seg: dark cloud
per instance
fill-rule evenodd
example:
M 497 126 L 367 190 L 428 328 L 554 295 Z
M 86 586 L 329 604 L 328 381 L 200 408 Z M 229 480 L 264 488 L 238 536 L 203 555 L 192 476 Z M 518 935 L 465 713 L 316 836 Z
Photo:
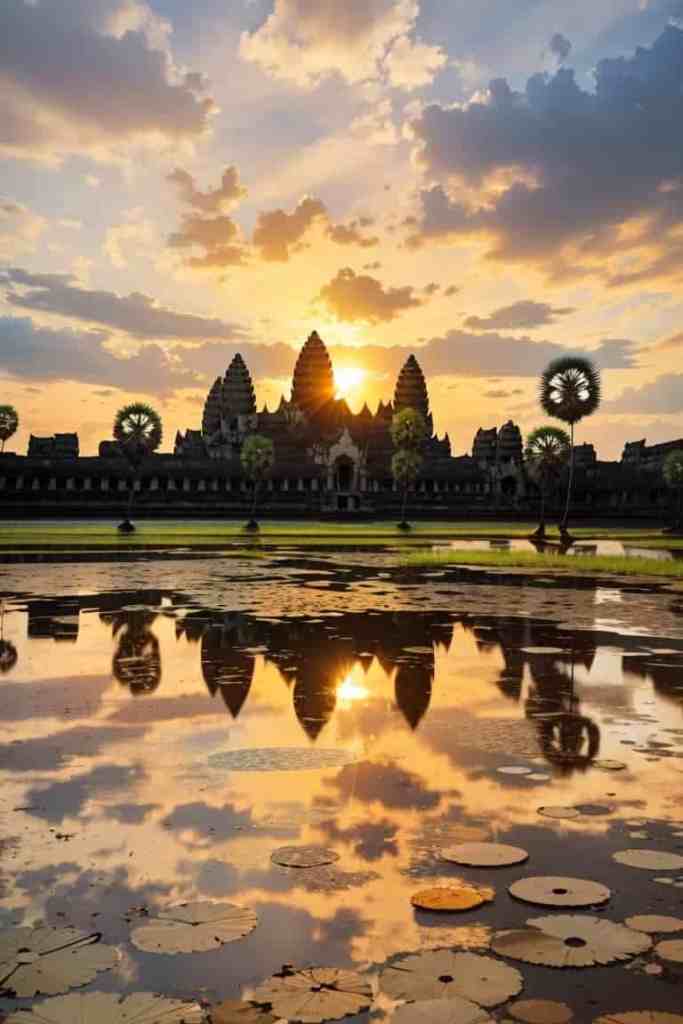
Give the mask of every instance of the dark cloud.
M 444 292 L 444 297 L 451 297 L 460 291 L 459 287 L 455 285 L 451 285 L 446 288 Z
M 551 52 L 557 59 L 559 63 L 563 63 L 567 58 L 572 49 L 572 45 L 570 40 L 560 32 L 555 32 L 551 38 L 549 44 L 549 48 Z
M 319 200 L 307 196 L 298 203 L 294 211 L 290 214 L 281 209 L 259 213 L 253 235 L 253 243 L 263 260 L 275 262 L 285 262 L 289 259 L 290 251 L 297 251 L 302 248 L 304 235 L 313 224 L 327 218 L 326 206 Z
M 435 282 L 431 282 L 422 289 L 423 293 L 427 296 L 431 296 L 437 293 L 440 289 L 440 285 Z
M 618 399 L 605 403 L 605 412 L 609 413 L 658 414 L 673 414 L 683 412 L 683 374 L 665 374 L 658 377 L 652 382 L 638 387 L 627 388 Z
M 237 326 L 218 319 L 180 313 L 157 305 L 151 297 L 138 293 L 120 296 L 112 292 L 83 289 L 75 284 L 75 277 L 67 274 L 32 274 L 17 267 L 0 272 L 0 282 L 10 286 L 5 297 L 12 306 L 67 317 L 125 332 L 135 338 L 146 339 L 162 338 L 167 339 L 232 338 L 242 334 Z
M 554 324 L 557 318 L 574 312 L 573 307 L 553 307 L 548 303 L 529 300 L 521 300 L 512 304 L 499 308 L 487 317 L 470 316 L 465 319 L 465 326 L 476 330 L 527 329 Z
M 357 274 L 349 267 L 339 270 L 336 276 L 321 289 L 318 297 L 338 319 L 349 322 L 360 321 L 371 323 L 388 322 L 406 310 L 420 306 L 422 302 L 414 293 L 414 289 L 410 286 L 395 288 L 385 288 L 379 280 L 369 275 Z
M 379 238 L 376 236 L 369 236 L 362 233 L 363 219 L 351 221 L 349 224 L 331 224 L 327 230 L 327 236 L 334 242 L 341 245 L 355 245 L 365 248 L 373 247 L 379 243 Z
M 386 763 L 365 761 L 343 768 L 330 781 L 326 780 L 325 784 L 336 789 L 340 795 L 348 799 L 352 797 L 362 803 L 379 802 L 383 807 L 396 809 L 406 807 L 423 810 L 431 809 L 439 805 L 440 793 L 429 787 L 420 776 L 399 766 Z
M 163 394 L 178 388 L 195 386 L 198 379 L 193 371 L 172 362 L 163 348 L 157 344 L 144 345 L 137 356 L 123 359 L 115 357 L 103 346 L 108 336 L 103 331 L 79 331 L 72 329 L 56 330 L 36 325 L 30 318 L 0 317 L 0 366 L 5 374 L 20 378 L 45 381 L 58 380 L 72 380 L 87 383 L 105 383 L 127 391 Z
M 73 0 L 46 0 L 40 3 L 13 0 L 0 4 L 0 66 L 3 78 L 0 93 L 0 149 L 11 155 L 52 158 L 65 153 L 121 154 L 121 147 L 138 141 L 153 144 L 197 138 L 206 132 L 215 104 L 202 94 L 202 82 L 195 76 L 179 76 L 169 52 L 162 48 L 163 27 L 147 8 L 124 0 L 101 0 L 91 4 Z M 140 14 L 139 24 L 126 25 L 125 17 Z M 150 43 L 152 30 L 156 29 L 157 42 Z
M 180 168 L 176 168 L 168 176 L 168 180 L 177 187 L 179 198 L 195 210 L 204 214 L 216 214 L 223 213 L 247 195 L 247 190 L 241 185 L 238 169 L 233 165 L 226 168 L 222 174 L 221 183 L 218 188 L 202 191 L 197 188 L 195 178 L 188 172 Z
M 481 236 L 489 242 L 488 258 L 533 263 L 550 277 L 569 278 L 595 271 L 616 287 L 655 277 L 680 276 L 683 259 L 683 148 L 680 128 L 683 118 L 683 31 L 670 24 L 650 48 L 639 47 L 633 56 L 599 61 L 595 70 L 595 91 L 581 89 L 571 69 L 561 68 L 553 75 L 536 74 L 529 78 L 525 92 L 514 92 L 503 78 L 491 82 L 487 102 L 477 99 L 464 106 L 429 105 L 412 124 L 421 166 L 434 183 L 420 193 L 421 218 L 409 244 Z M 612 256 L 634 254 L 627 273 L 613 265 Z M 631 232 L 619 231 L 623 225 L 631 223 Z

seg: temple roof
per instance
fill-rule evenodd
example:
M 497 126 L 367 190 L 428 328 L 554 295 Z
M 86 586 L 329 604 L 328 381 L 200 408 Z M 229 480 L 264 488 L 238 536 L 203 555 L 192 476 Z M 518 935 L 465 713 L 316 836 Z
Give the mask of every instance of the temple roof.
M 301 411 L 310 416 L 314 415 L 322 409 L 334 398 L 335 388 L 332 364 L 325 345 L 315 330 L 309 337 L 300 352 L 294 369 L 291 400 Z
M 427 419 L 429 415 L 429 403 L 427 389 L 423 373 L 414 355 L 411 354 L 400 371 L 396 386 L 394 398 L 394 407 L 397 411 L 404 408 L 414 408 Z
M 249 371 L 240 353 L 236 353 L 226 372 L 223 384 L 223 407 L 225 416 L 250 415 L 256 413 L 256 405 L 253 385 Z

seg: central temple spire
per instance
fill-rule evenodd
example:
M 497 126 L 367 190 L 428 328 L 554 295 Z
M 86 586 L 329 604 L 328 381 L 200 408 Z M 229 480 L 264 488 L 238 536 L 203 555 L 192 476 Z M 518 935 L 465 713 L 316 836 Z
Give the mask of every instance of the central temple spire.
M 335 391 L 334 376 L 331 361 L 325 345 L 315 330 L 308 338 L 297 358 L 293 376 L 291 402 L 308 416 L 314 415 L 333 399 Z
M 394 398 L 394 407 L 396 411 L 405 408 L 413 408 L 422 414 L 425 419 L 429 419 L 429 403 L 426 383 L 421 369 L 414 355 L 411 354 L 401 369 L 396 386 Z

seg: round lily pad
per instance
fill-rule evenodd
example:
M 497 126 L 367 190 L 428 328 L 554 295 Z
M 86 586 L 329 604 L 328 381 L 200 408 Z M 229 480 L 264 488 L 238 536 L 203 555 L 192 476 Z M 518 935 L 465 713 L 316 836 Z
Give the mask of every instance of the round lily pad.
M 563 1003 L 545 1000 L 524 1000 L 513 1003 L 508 1007 L 508 1011 L 513 1018 L 526 1024 L 567 1024 L 574 1017 L 571 1008 Z
M 83 994 L 75 993 L 57 996 L 40 1002 L 29 1011 L 16 1011 L 7 1020 L 13 1024 L 102 1024 L 180 1024 L 200 1024 L 205 1014 L 198 1003 L 166 998 L 147 992 L 134 993 L 124 997 L 114 993 L 97 991 Z
M 627 926 L 636 930 L 654 934 L 676 932 L 683 930 L 683 919 L 664 915 L 636 915 L 626 919 L 625 923 Z
M 276 1018 L 263 1008 L 252 1003 L 238 1000 L 227 1000 L 212 1007 L 209 1012 L 211 1024 L 275 1024 Z
M 674 870 L 683 868 L 683 856 L 670 852 L 645 849 L 628 849 L 614 854 L 613 859 L 619 863 L 632 867 L 647 870 Z
M 530 963 L 555 967 L 584 967 L 607 964 L 628 959 L 650 948 L 651 942 L 648 937 L 624 926 L 597 917 L 585 915 L 557 915 L 528 920 L 526 928 L 499 932 L 493 937 L 492 948 L 497 954 Z
M 527 851 L 521 848 L 503 844 L 484 842 L 472 842 L 470 843 L 463 843 L 441 850 L 440 855 L 444 860 L 463 865 L 479 867 L 503 867 L 518 864 L 527 860 L 529 855 Z
M 655 949 L 655 951 L 660 958 L 673 962 L 683 964 L 683 940 L 677 939 L 672 940 L 666 940 L 659 942 Z
M 224 902 L 203 901 L 179 904 L 167 908 L 131 931 L 131 941 L 139 949 L 149 952 L 173 954 L 206 951 L 217 948 L 223 944 L 237 940 L 247 935 L 256 927 L 258 919 L 256 913 L 251 909 Z
M 372 989 L 367 979 L 355 972 L 336 968 L 312 967 L 301 970 L 284 969 L 280 974 L 275 975 L 256 989 L 253 996 L 253 1002 L 268 1005 L 275 1017 L 311 1024 L 327 1020 L 334 1020 L 359 1013 L 368 1008 L 372 1001 Z
M 523 983 L 520 972 L 490 957 L 468 952 L 454 952 L 448 949 L 439 949 L 400 957 L 384 969 L 380 977 L 380 990 L 392 998 L 399 1000 L 423 1000 L 463 998 L 485 1007 L 497 1006 L 520 993 Z
M 31 997 L 37 994 L 50 995 L 67 992 L 71 988 L 83 986 L 92 981 L 98 973 L 114 966 L 118 959 L 116 948 L 100 943 L 100 933 L 87 933 L 74 928 L 18 927 L 4 930 L 0 935 L 0 987 L 19 998 Z
M 538 813 L 543 816 L 555 819 L 574 819 L 580 816 L 580 812 L 575 807 L 555 806 L 544 806 L 537 809 Z
M 456 996 L 448 999 L 421 1000 L 400 1005 L 391 1018 L 392 1024 L 494 1024 L 493 1018 L 479 1006 L 470 1001 Z
M 318 846 L 294 846 L 282 847 L 274 851 L 271 855 L 271 860 L 278 865 L 297 868 L 311 868 L 331 864 L 339 859 L 338 854 L 331 850 Z
M 418 892 L 411 897 L 411 902 L 414 907 L 423 910 L 444 912 L 465 911 L 482 905 L 493 900 L 495 894 L 493 889 L 464 885 L 445 887 L 436 887 Z
M 210 767 L 221 770 L 254 772 L 320 770 L 328 768 L 343 767 L 354 762 L 356 758 L 352 752 L 342 749 L 326 749 L 290 747 L 280 748 L 248 748 L 217 752 L 209 756 L 208 761 Z
M 620 771 L 626 768 L 626 764 L 620 761 L 605 759 L 597 760 L 592 762 L 593 766 L 606 771 Z
M 516 766 L 503 766 L 496 769 L 498 773 L 510 775 L 518 775 L 522 776 L 531 774 L 532 769 L 522 766 Z
M 601 904 L 608 901 L 611 894 L 609 889 L 600 883 L 576 878 L 556 876 L 540 876 L 520 879 L 509 887 L 510 894 L 520 900 L 535 904 L 560 907 L 581 907 Z

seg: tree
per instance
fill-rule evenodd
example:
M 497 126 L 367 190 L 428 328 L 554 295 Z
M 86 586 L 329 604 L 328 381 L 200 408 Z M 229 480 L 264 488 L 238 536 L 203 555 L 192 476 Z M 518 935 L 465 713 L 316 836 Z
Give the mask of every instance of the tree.
M 420 450 L 427 436 L 427 426 L 424 418 L 419 411 L 411 407 L 407 407 L 394 414 L 391 426 L 391 435 L 395 450 L 392 460 L 392 475 L 403 491 L 402 511 L 399 528 L 406 531 L 410 528 L 406 518 L 407 497 L 410 487 L 414 485 L 423 462 Z
M 683 448 L 671 452 L 666 456 L 663 466 L 663 476 L 668 487 L 677 493 L 677 504 L 673 532 L 683 532 Z
M 18 430 L 19 418 L 16 409 L 10 404 L 0 405 L 0 441 L 1 443 L 0 452 L 4 452 L 5 442 Z
M 274 462 L 274 446 L 271 439 L 257 434 L 251 434 L 243 443 L 240 455 L 241 464 L 245 474 L 252 484 L 253 495 L 250 520 L 247 524 L 247 529 L 254 530 L 259 529 L 255 518 L 258 493 L 263 482 L 271 472 Z
M 395 449 L 409 449 L 418 450 L 427 437 L 427 428 L 424 417 L 416 409 L 408 407 L 401 410 L 393 416 L 391 427 L 391 435 Z
M 115 418 L 113 430 L 114 437 L 123 456 L 128 463 L 130 470 L 130 484 L 126 516 L 124 520 L 119 526 L 119 531 L 123 533 L 132 533 L 135 529 L 130 519 L 134 497 L 135 486 L 143 460 L 158 448 L 162 439 L 162 421 L 156 410 L 146 403 L 132 403 L 120 409 Z
M 402 529 L 409 529 L 409 525 L 406 520 L 407 499 L 409 490 L 414 484 L 419 474 L 423 460 L 421 455 L 415 450 L 408 448 L 399 448 L 392 456 L 392 474 L 397 483 L 402 487 L 403 493 L 400 527 Z
M 547 414 L 570 425 L 570 446 L 569 471 L 565 509 L 560 527 L 562 537 L 568 537 L 568 523 L 574 472 L 575 451 L 574 446 L 574 428 L 576 423 L 595 412 L 601 401 L 601 378 L 597 368 L 588 358 L 569 356 L 552 360 L 542 375 L 540 383 L 540 404 Z
M 547 497 L 551 489 L 560 477 L 570 455 L 570 437 L 562 428 L 546 425 L 535 429 L 527 436 L 524 456 L 530 475 L 539 487 L 541 499 L 540 520 L 539 525 L 533 536 L 541 541 L 545 536 L 545 513 Z

